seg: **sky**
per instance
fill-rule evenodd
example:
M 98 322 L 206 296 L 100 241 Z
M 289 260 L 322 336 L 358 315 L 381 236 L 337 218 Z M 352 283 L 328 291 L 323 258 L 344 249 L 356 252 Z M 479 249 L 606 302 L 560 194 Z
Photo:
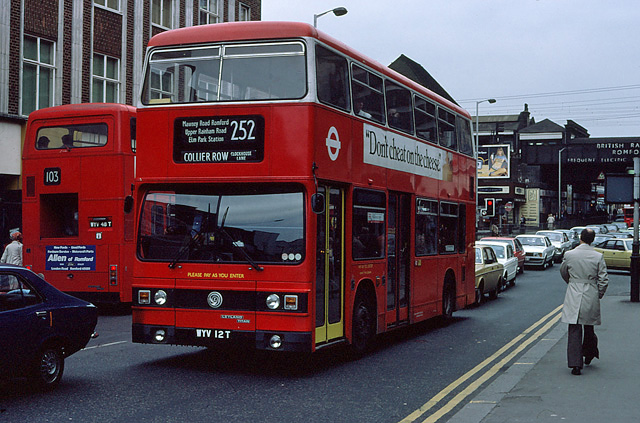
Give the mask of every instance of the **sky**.
M 403 54 L 422 65 L 459 104 L 475 116 L 476 102 L 491 98 L 498 100 L 495 104 L 479 103 L 479 115 L 519 114 L 526 103 L 536 123 L 548 118 L 563 127 L 570 119 L 587 129 L 591 137 L 640 137 L 640 49 L 637 44 L 640 39 L 640 5 L 637 0 L 342 0 L 262 0 L 262 21 L 294 21 L 312 24 L 314 15 L 341 6 L 348 9 L 347 15 L 337 17 L 330 13 L 318 18 L 318 29 L 330 35 L 378 62 L 387 65 Z

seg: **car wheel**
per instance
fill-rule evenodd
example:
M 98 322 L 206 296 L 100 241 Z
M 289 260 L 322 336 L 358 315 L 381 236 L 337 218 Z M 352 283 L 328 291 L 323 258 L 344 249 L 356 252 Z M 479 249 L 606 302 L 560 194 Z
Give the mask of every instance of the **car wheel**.
M 62 349 L 57 346 L 45 346 L 40 352 L 34 366 L 32 376 L 35 384 L 42 389 L 51 389 L 58 385 L 63 375 L 64 369 L 64 355 Z
M 482 281 L 481 281 L 478 286 L 475 290 L 475 305 L 480 305 L 483 301 L 484 297 L 483 290 L 484 286 L 484 282 Z
M 553 267 L 554 265 L 554 260 L 553 255 L 549 261 L 549 267 Z
M 500 287 L 503 285 L 503 281 L 505 280 L 501 276 L 498 282 L 493 290 L 489 292 L 489 298 L 493 300 L 497 298 Z

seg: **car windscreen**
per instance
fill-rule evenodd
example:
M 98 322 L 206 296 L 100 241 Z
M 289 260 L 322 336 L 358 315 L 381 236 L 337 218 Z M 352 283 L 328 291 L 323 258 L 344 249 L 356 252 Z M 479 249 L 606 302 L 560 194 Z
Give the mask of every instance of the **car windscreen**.
M 534 246 L 544 246 L 545 244 L 543 239 L 541 238 L 527 237 L 521 237 L 523 238 L 518 238 L 521 242 L 523 245 Z

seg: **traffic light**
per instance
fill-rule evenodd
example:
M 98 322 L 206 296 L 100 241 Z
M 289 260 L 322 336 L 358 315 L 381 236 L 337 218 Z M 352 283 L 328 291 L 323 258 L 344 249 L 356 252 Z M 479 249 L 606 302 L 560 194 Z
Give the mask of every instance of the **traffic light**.
M 495 200 L 492 198 L 487 198 L 489 199 L 485 199 L 485 205 L 486 215 L 484 216 L 491 217 L 495 216 Z

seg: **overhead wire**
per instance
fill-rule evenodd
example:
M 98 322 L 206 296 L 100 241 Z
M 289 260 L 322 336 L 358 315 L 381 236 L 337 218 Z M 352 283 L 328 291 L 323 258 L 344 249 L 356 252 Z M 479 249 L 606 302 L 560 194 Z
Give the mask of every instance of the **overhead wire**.
M 562 125 L 564 120 L 572 120 L 588 129 L 592 127 L 600 129 L 611 128 L 615 133 L 615 128 L 638 126 L 640 136 L 640 93 L 633 90 L 640 90 L 640 84 L 585 89 L 502 96 L 496 96 L 497 103 L 483 110 L 482 115 L 517 114 L 523 110 L 525 102 L 531 115 L 537 121 L 548 119 Z M 483 101 L 487 98 L 459 100 L 461 105 L 471 111 L 478 101 Z M 627 95 L 613 95 L 625 91 Z M 570 96 L 574 98 L 560 98 Z

